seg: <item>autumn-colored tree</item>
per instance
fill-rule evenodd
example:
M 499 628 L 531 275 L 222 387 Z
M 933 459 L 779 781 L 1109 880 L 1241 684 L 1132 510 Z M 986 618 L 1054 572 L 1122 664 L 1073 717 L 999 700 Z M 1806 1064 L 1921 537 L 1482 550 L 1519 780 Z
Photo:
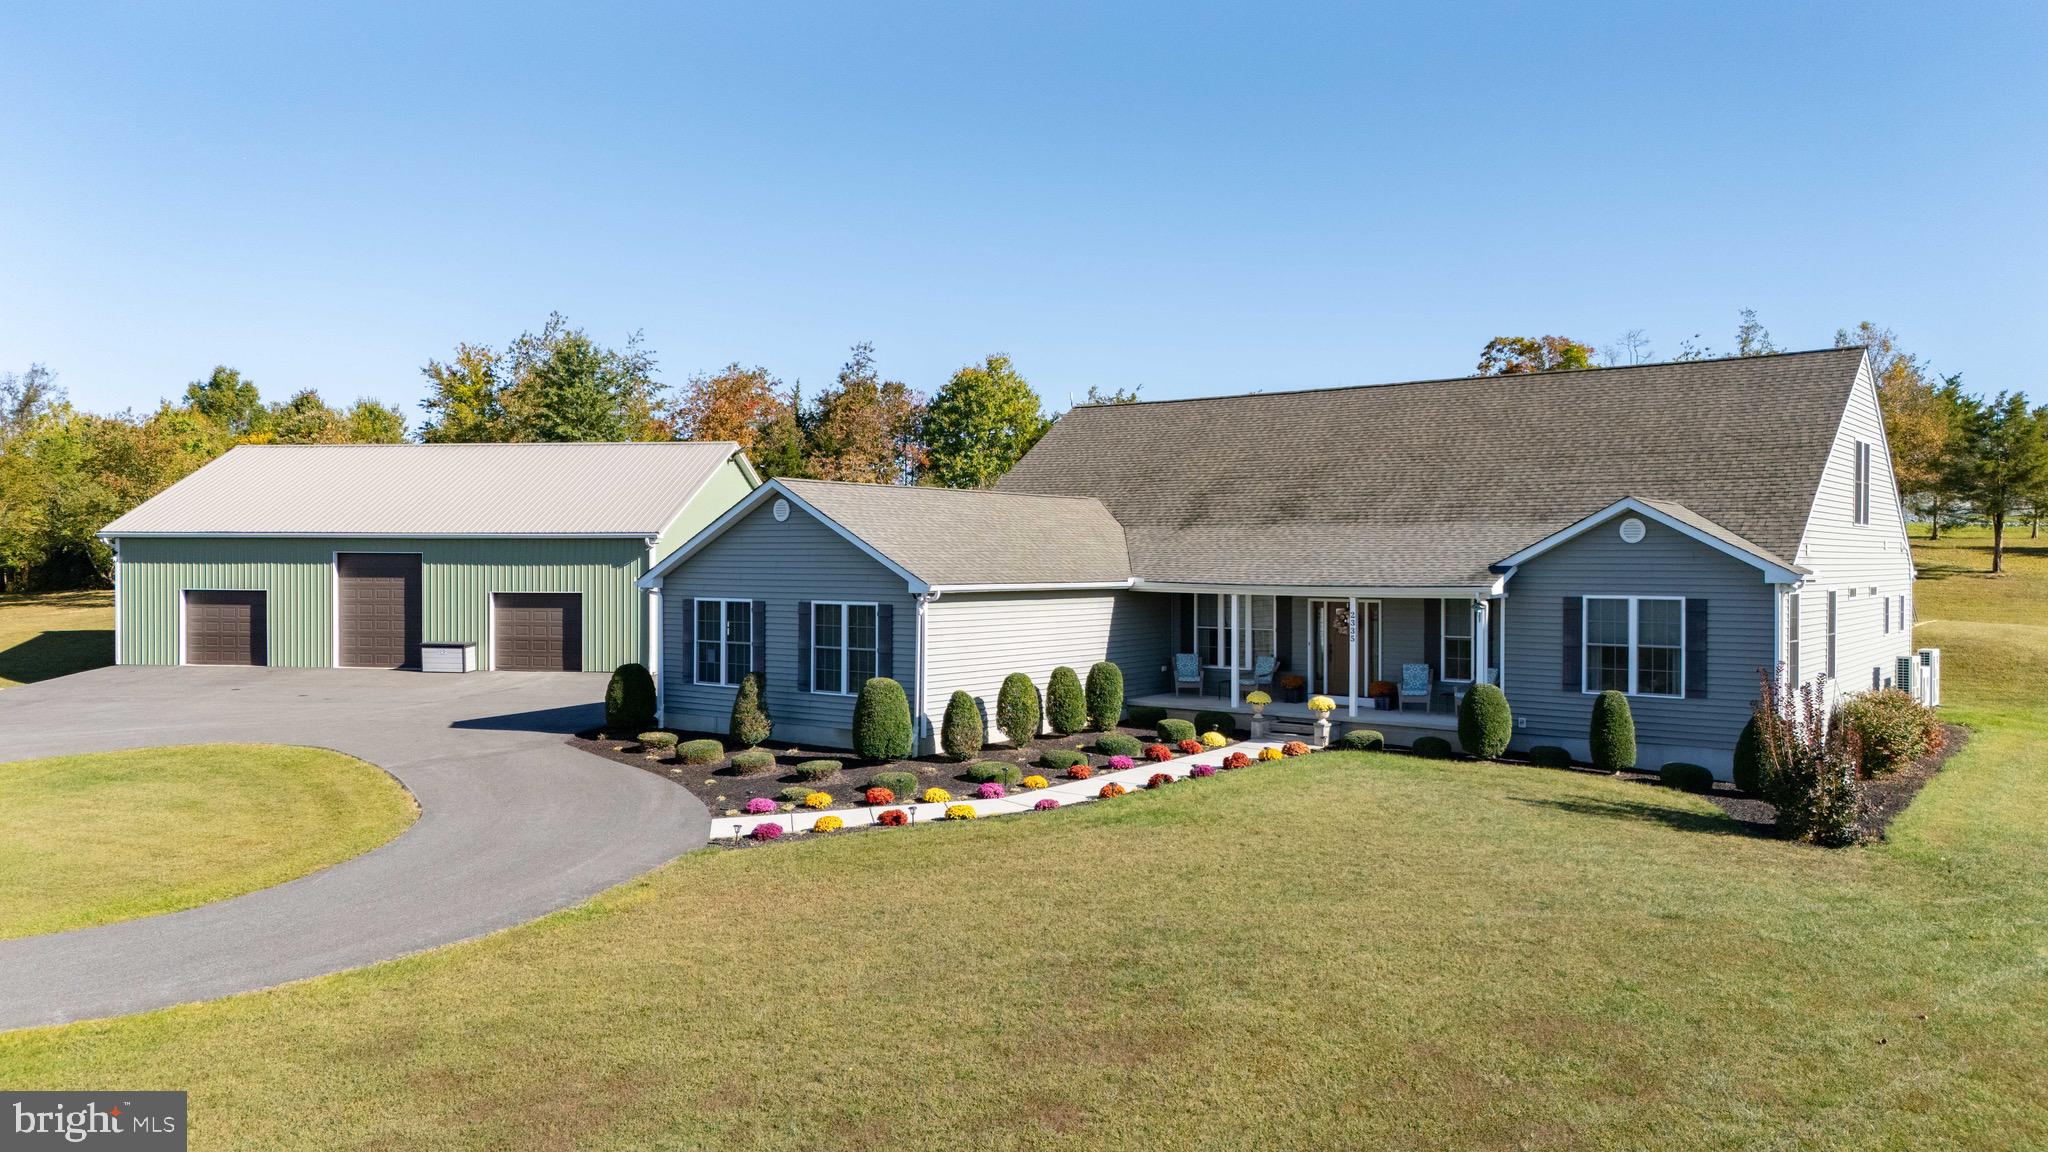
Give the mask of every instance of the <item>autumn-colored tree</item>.
M 914 478 L 924 466 L 924 452 L 919 438 L 924 410 L 924 400 L 902 382 L 881 379 L 874 364 L 872 343 L 856 343 L 834 386 L 821 393 L 807 425 L 807 471 L 818 479 L 876 483 L 904 483 Z
M 959 488 L 987 487 L 1005 473 L 1037 442 L 1049 425 L 1041 410 L 1041 399 L 1005 354 L 991 354 L 982 363 L 961 367 L 933 398 L 924 417 L 923 438 L 926 456 L 922 479 L 943 486 Z
M 674 427 L 660 405 L 665 388 L 655 377 L 656 358 L 635 331 L 619 349 L 601 345 L 559 313 L 552 313 L 540 332 L 524 332 L 501 352 L 486 346 L 460 344 L 451 363 L 431 361 L 421 370 L 434 387 L 421 406 L 431 414 L 420 435 L 428 442 L 673 440 Z
M 1903 500 L 1929 517 L 1933 539 L 1939 537 L 1940 524 L 1954 498 L 1949 483 L 1956 473 L 1949 460 L 1969 406 L 1958 375 L 1939 377 L 1930 372 L 1918 357 L 1903 351 L 1892 331 L 1865 320 L 1854 329 L 1837 329 L 1835 347 L 1863 347 L 1870 360 L 1896 479 Z
M 511 430 L 500 399 L 503 356 L 488 345 L 461 343 L 449 363 L 431 359 L 421 371 L 430 383 L 430 393 L 420 404 L 430 415 L 421 430 L 421 439 L 429 443 L 501 442 L 511 439 Z
M 185 405 L 212 421 L 233 436 L 244 436 L 259 431 L 265 412 L 257 386 L 231 367 L 221 365 L 214 368 L 207 379 L 190 383 L 185 392 Z
M 1496 337 L 1483 348 L 1477 370 L 1477 375 L 1490 376 L 1535 373 L 1596 367 L 1593 361 L 1596 351 L 1592 346 L 1564 337 L 1551 335 L 1539 337 Z
M 791 413 L 791 400 L 781 381 L 763 367 L 746 368 L 735 362 L 715 373 L 693 375 L 681 390 L 671 410 L 678 431 L 685 439 L 734 441 L 752 455 L 764 435 L 773 434 Z

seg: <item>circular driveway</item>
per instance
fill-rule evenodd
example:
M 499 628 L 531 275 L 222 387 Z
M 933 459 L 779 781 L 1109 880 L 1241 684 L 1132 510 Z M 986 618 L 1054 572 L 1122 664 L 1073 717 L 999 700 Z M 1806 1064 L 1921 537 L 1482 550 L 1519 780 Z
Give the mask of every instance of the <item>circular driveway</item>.
M 429 674 L 385 670 L 112 667 L 0 691 L 0 761 L 164 745 L 225 742 L 298 744 L 334 749 L 376 764 L 398 778 L 418 800 L 422 815 L 406 832 L 367 854 L 274 887 L 194 909 L 62 933 L 0 941 L 0 1029 L 103 1017 L 223 996 L 356 967 L 509 927 L 570 905 L 707 843 L 709 814 L 684 788 L 567 746 L 564 735 L 599 723 L 604 675 L 568 673 Z

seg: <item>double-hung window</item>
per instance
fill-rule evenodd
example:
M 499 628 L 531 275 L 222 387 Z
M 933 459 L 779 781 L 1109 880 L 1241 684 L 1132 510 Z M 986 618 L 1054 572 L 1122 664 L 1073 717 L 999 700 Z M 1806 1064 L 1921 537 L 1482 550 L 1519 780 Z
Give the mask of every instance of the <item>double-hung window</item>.
M 1838 620 L 1839 614 L 1839 592 L 1831 589 L 1827 594 L 1826 615 L 1826 674 L 1831 680 L 1837 677 Z
M 1195 594 L 1193 598 L 1195 625 L 1195 651 L 1208 667 L 1228 667 L 1234 662 L 1248 668 L 1260 656 L 1276 655 L 1276 601 L 1274 596 L 1248 595 L 1241 609 L 1243 615 L 1236 623 L 1242 624 L 1248 638 L 1250 653 L 1249 661 L 1232 661 L 1238 653 L 1232 617 L 1233 603 L 1230 594 Z
M 1467 682 L 1473 680 L 1474 658 L 1474 625 L 1475 603 L 1467 599 L 1443 599 L 1442 604 L 1442 622 L 1440 664 L 1440 678 L 1446 681 Z
M 1672 597 L 1585 597 L 1582 618 L 1584 655 L 1582 688 L 1585 692 L 1617 691 L 1632 695 L 1676 697 L 1684 696 L 1684 599 Z
M 879 642 L 878 607 L 873 603 L 814 602 L 812 606 L 812 687 L 815 693 L 854 694 L 863 683 L 877 674 Z
M 1787 622 L 1786 657 L 1789 687 L 1796 689 L 1801 682 L 1801 595 L 1795 591 L 1786 595 Z
M 1868 525 L 1871 521 L 1872 477 L 1872 445 L 1868 442 L 1858 441 L 1855 445 L 1855 464 L 1853 520 L 1856 525 Z
M 747 600 L 698 599 L 696 603 L 696 683 L 716 685 L 736 685 L 753 668 L 753 604 Z

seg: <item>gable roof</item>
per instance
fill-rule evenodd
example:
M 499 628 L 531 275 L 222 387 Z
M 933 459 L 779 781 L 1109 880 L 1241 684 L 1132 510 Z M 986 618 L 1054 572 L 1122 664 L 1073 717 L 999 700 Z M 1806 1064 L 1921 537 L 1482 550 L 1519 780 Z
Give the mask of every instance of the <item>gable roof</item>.
M 1509 570 L 1624 513 L 1634 513 L 1645 516 L 1669 528 L 1762 570 L 1767 583 L 1795 583 L 1811 570 L 1797 566 L 1676 503 L 1628 497 L 1593 513 L 1496 564 L 1495 571 Z
M 963 590 L 1050 586 L 1125 586 L 1130 580 L 1123 530 L 1098 499 L 779 478 L 768 482 L 654 567 L 641 582 L 648 587 L 767 500 L 783 495 L 904 578 L 915 590 Z
M 1770 557 L 1795 557 L 1828 453 L 1863 359 L 1861 348 L 1708 361 L 1082 407 L 1065 414 L 997 487 L 1000 492 L 1095 496 L 1123 524 L 1135 577 L 1148 582 L 1292 586 L 1483 587 L 1497 580 L 1490 566 L 1629 496 L 1684 510 L 1672 516 L 1712 528 Z
M 736 458 L 752 477 L 752 469 L 732 442 L 395 444 L 391 445 L 239 445 L 105 526 L 102 536 L 654 536 L 661 533 L 727 461 Z

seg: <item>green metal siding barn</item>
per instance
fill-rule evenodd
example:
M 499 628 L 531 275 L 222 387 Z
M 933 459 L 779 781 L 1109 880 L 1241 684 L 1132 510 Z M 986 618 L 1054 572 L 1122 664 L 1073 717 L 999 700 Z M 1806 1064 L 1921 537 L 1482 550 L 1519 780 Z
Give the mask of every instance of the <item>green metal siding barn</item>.
M 116 550 L 116 660 L 124 664 L 237 663 L 292 667 L 435 667 L 445 652 L 459 668 L 608 671 L 625 662 L 650 662 L 648 597 L 634 583 L 658 560 L 752 490 L 760 481 L 736 446 L 728 443 L 561 445 L 240 446 L 111 524 L 101 533 Z

